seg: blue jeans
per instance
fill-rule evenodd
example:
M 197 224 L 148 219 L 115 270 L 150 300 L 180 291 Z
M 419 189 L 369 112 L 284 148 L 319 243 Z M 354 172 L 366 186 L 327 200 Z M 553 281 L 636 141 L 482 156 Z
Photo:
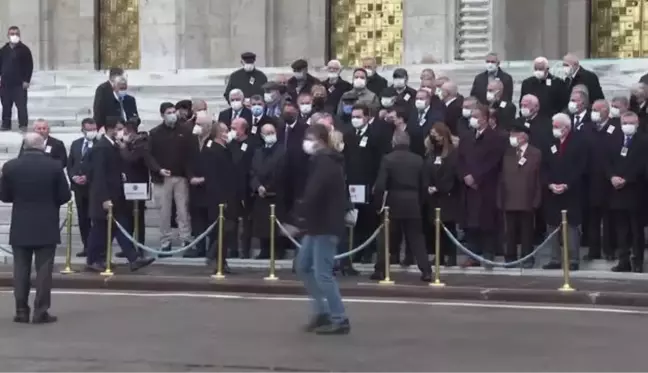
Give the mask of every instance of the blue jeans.
M 345 309 L 341 297 L 338 285 L 333 275 L 333 266 L 335 261 L 334 257 L 337 251 L 339 237 L 331 235 L 305 235 L 301 242 L 301 247 L 298 252 L 295 262 L 296 272 L 303 282 L 307 291 L 313 300 L 314 310 L 315 314 L 329 314 L 333 322 L 340 322 L 346 320 Z

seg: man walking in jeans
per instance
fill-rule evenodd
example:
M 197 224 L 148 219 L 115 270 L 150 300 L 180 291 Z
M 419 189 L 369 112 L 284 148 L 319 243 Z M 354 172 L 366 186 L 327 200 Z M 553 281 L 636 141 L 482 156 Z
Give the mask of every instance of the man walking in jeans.
M 346 334 L 350 332 L 350 326 L 341 297 L 338 285 L 333 275 L 334 257 L 337 251 L 339 237 L 345 233 L 345 218 L 347 203 L 347 194 L 343 168 L 344 158 L 340 153 L 329 147 L 329 134 L 327 128 L 320 124 L 315 124 L 307 129 L 303 143 L 303 151 L 310 156 L 309 173 L 301 203 L 297 207 L 298 224 L 305 233 L 295 263 L 296 271 L 304 283 L 307 291 L 313 299 L 314 309 L 314 317 L 306 327 L 306 331 L 321 334 Z

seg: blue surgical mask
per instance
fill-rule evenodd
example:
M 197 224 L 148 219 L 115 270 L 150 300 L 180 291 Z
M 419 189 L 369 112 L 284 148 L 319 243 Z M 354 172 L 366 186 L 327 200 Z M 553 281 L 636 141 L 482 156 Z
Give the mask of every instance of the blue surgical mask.
M 264 110 L 263 106 L 259 105 L 253 105 L 251 108 L 251 109 L 253 116 L 257 117 L 262 115 L 264 111 Z
M 121 90 L 117 92 L 117 93 L 120 98 L 124 98 L 127 94 L 128 93 L 124 90 Z
M 348 115 L 352 113 L 353 109 L 353 105 L 343 105 L 342 108 L 343 113 Z

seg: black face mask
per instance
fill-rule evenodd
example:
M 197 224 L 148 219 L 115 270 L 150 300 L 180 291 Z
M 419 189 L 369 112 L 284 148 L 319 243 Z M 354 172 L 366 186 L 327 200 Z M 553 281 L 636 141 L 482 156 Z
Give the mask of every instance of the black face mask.
M 285 114 L 284 113 L 283 118 L 286 123 L 294 123 L 296 120 L 296 116 L 294 116 L 291 114 Z
M 313 106 L 317 108 L 323 108 L 325 104 L 325 100 L 326 101 L 324 97 L 314 97 L 313 100 Z

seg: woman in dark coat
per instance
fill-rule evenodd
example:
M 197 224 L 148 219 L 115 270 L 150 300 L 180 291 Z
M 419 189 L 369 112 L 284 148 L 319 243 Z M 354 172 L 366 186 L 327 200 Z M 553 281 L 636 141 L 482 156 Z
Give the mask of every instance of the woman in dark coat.
M 455 236 L 460 190 L 457 175 L 457 153 L 452 141 L 450 129 L 443 123 L 435 123 L 432 127 L 428 136 L 425 140 L 426 153 L 424 178 L 427 188 L 427 206 L 429 226 L 424 227 L 425 230 L 434 232 L 435 212 L 436 207 L 441 209 L 441 221 Z M 441 253 L 440 264 L 448 266 L 453 266 L 457 265 L 456 248 L 441 228 Z
M 254 196 L 252 216 L 252 235 L 260 240 L 261 251 L 256 259 L 268 259 L 270 255 L 270 206 L 274 203 L 276 218 L 280 221 L 284 221 L 286 213 L 284 190 L 284 184 L 286 168 L 285 161 L 285 150 L 277 142 L 277 135 L 275 126 L 269 123 L 262 126 L 261 131 L 261 137 L 265 144 L 256 150 L 252 162 L 250 183 Z M 276 228 L 275 240 L 276 256 L 277 260 L 283 258 L 285 251 L 283 240 L 278 240 L 279 234 L 278 228 Z

